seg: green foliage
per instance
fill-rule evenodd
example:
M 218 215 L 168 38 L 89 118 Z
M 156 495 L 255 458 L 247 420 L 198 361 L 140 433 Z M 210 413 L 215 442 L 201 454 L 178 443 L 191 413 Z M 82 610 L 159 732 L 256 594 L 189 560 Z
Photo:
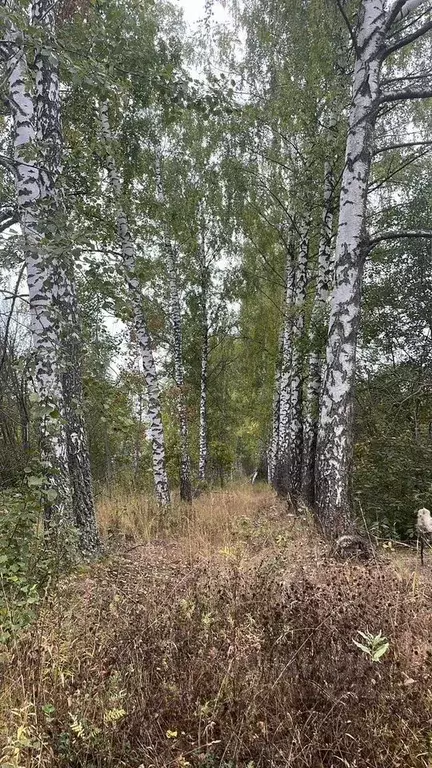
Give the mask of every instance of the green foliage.
M 415 510 L 422 506 L 429 506 L 432 494 L 432 445 L 430 435 L 430 424 L 432 420 L 432 405 L 428 391 L 418 391 L 418 376 L 409 367 L 402 366 L 384 371 L 369 382 L 360 382 L 357 391 L 357 412 L 354 486 L 358 514 L 364 513 L 371 531 L 381 536 L 403 540 L 414 535 Z
M 371 633 L 358 630 L 358 634 L 363 638 L 363 644 L 353 639 L 353 643 L 364 653 L 369 656 L 372 662 L 379 662 L 384 655 L 388 650 L 390 645 L 386 638 L 382 635 L 381 630 L 376 636 Z
M 55 575 L 55 559 L 52 551 L 47 547 L 41 532 L 41 506 L 35 494 L 10 493 L 2 495 L 0 502 L 0 646 L 14 638 L 19 631 L 34 620 L 44 590 Z M 30 480 L 39 478 L 30 476 Z
M 364 514 L 372 532 L 395 539 L 413 537 L 416 508 L 429 507 L 432 500 L 432 410 L 431 387 L 432 353 L 430 308 L 432 304 L 432 277 L 430 269 L 430 240 L 419 238 L 389 241 L 376 248 L 366 269 L 362 337 L 362 357 L 359 371 L 356 402 L 356 444 L 354 486 L 358 512 Z M 413 221 L 422 230 L 430 226 L 430 160 L 423 160 L 420 167 L 411 166 L 403 171 L 404 183 L 399 204 L 386 204 L 387 197 L 383 195 L 382 210 L 374 221 L 374 230 L 381 231 L 410 228 Z M 385 168 L 376 169 L 380 177 Z

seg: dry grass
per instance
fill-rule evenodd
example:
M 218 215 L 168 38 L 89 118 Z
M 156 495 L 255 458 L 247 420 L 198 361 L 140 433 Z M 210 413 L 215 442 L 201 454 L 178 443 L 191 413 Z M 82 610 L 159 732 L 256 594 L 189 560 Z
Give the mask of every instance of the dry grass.
M 273 534 L 275 533 L 274 518 L 280 514 L 281 505 L 276 502 L 273 492 L 266 486 L 241 484 L 224 490 L 211 491 L 194 500 L 192 507 L 176 500 L 171 511 L 161 515 L 153 500 L 143 494 L 133 494 L 117 488 L 103 496 L 98 501 L 98 524 L 104 540 L 113 542 L 117 549 L 158 540 L 174 539 L 178 548 L 191 558 L 195 556 L 208 557 L 216 550 L 231 546 L 234 538 L 238 545 L 242 528 L 246 532 L 248 525 L 260 519 L 259 537 L 261 547 L 263 543 L 264 523 L 269 523 Z M 288 517 L 281 526 L 286 535 Z
M 287 517 L 287 511 L 266 488 L 239 487 L 197 499 L 192 511 L 178 510 L 167 520 L 161 520 L 142 498 L 129 501 L 119 495 L 101 501 L 99 511 L 103 532 L 113 531 L 113 521 L 122 550 L 65 581 L 45 603 L 38 622 L 3 660 L 3 686 L 0 702 L 3 765 L 37 768 L 263 768 L 268 766 L 298 768 L 430 768 L 432 761 L 432 668 L 430 650 L 432 627 L 430 568 L 419 578 L 414 559 L 405 557 L 401 568 L 394 554 L 366 566 L 334 563 L 308 521 Z M 375 664 L 353 644 L 358 629 L 384 633 L 391 644 L 381 663 Z

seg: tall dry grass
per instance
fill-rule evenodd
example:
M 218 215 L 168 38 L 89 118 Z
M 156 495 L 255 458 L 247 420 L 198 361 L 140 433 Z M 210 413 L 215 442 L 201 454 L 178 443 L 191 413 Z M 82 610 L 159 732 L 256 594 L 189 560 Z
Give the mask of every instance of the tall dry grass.
M 333 562 L 307 520 L 295 520 L 266 488 L 239 487 L 198 499 L 188 514 L 178 508 L 169 519 L 160 519 L 143 498 L 126 499 L 122 493 L 100 501 L 99 513 L 103 531 L 112 536 L 113 521 L 120 550 L 67 579 L 48 597 L 38 621 L 1 659 L 0 732 L 3 768 L 257 768 L 430 768 L 432 757 L 431 581 L 404 565 L 403 574 L 389 559 L 362 566 Z M 354 643 L 358 630 L 383 631 L 390 648 L 380 663 L 374 663 Z
M 248 522 L 254 522 L 263 510 L 270 515 L 279 508 L 272 491 L 265 485 L 250 485 L 238 484 L 223 490 L 214 490 L 202 495 L 193 501 L 192 507 L 175 499 L 171 509 L 161 513 L 154 500 L 144 494 L 136 493 L 119 488 L 115 488 L 100 496 L 97 506 L 98 523 L 103 539 L 118 546 L 148 543 L 152 541 L 172 539 L 192 557 L 197 554 L 206 557 L 216 550 L 231 545 L 233 540 L 233 531 L 243 524 L 246 529 Z

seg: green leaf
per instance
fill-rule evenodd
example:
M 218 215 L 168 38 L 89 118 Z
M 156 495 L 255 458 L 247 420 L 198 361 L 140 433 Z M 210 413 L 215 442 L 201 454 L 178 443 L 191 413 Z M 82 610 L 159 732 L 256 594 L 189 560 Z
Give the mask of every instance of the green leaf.
M 28 485 L 31 487 L 40 487 L 42 486 L 44 481 L 44 477 L 42 476 L 41 476 L 32 475 L 27 478 Z
M 353 638 L 353 643 L 360 649 L 368 655 L 370 656 L 371 655 L 371 651 L 370 650 L 367 646 L 363 645 L 355 640 Z
M 377 649 L 372 655 L 373 661 L 379 661 L 380 658 L 388 651 L 389 647 L 389 642 L 386 642 Z

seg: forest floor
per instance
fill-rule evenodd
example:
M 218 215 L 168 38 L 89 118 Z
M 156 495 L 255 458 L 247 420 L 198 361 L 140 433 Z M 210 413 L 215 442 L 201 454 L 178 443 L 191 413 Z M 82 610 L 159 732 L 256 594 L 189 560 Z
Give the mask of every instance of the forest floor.
M 1 656 L 0 727 L 0 766 L 86 768 L 256 768 L 269 766 L 374 768 L 432 766 L 432 555 L 424 568 L 419 568 L 415 551 L 383 549 L 369 564 L 335 562 L 309 520 L 293 517 L 266 486 L 230 487 L 198 498 L 191 509 L 177 507 L 169 520 L 159 521 L 146 498 L 118 493 L 99 500 L 100 525 L 108 545 L 106 556 L 95 564 L 81 568 L 48 593 L 36 622 Z M 353 641 L 365 642 L 358 631 L 387 637 L 388 648 L 377 663 Z

